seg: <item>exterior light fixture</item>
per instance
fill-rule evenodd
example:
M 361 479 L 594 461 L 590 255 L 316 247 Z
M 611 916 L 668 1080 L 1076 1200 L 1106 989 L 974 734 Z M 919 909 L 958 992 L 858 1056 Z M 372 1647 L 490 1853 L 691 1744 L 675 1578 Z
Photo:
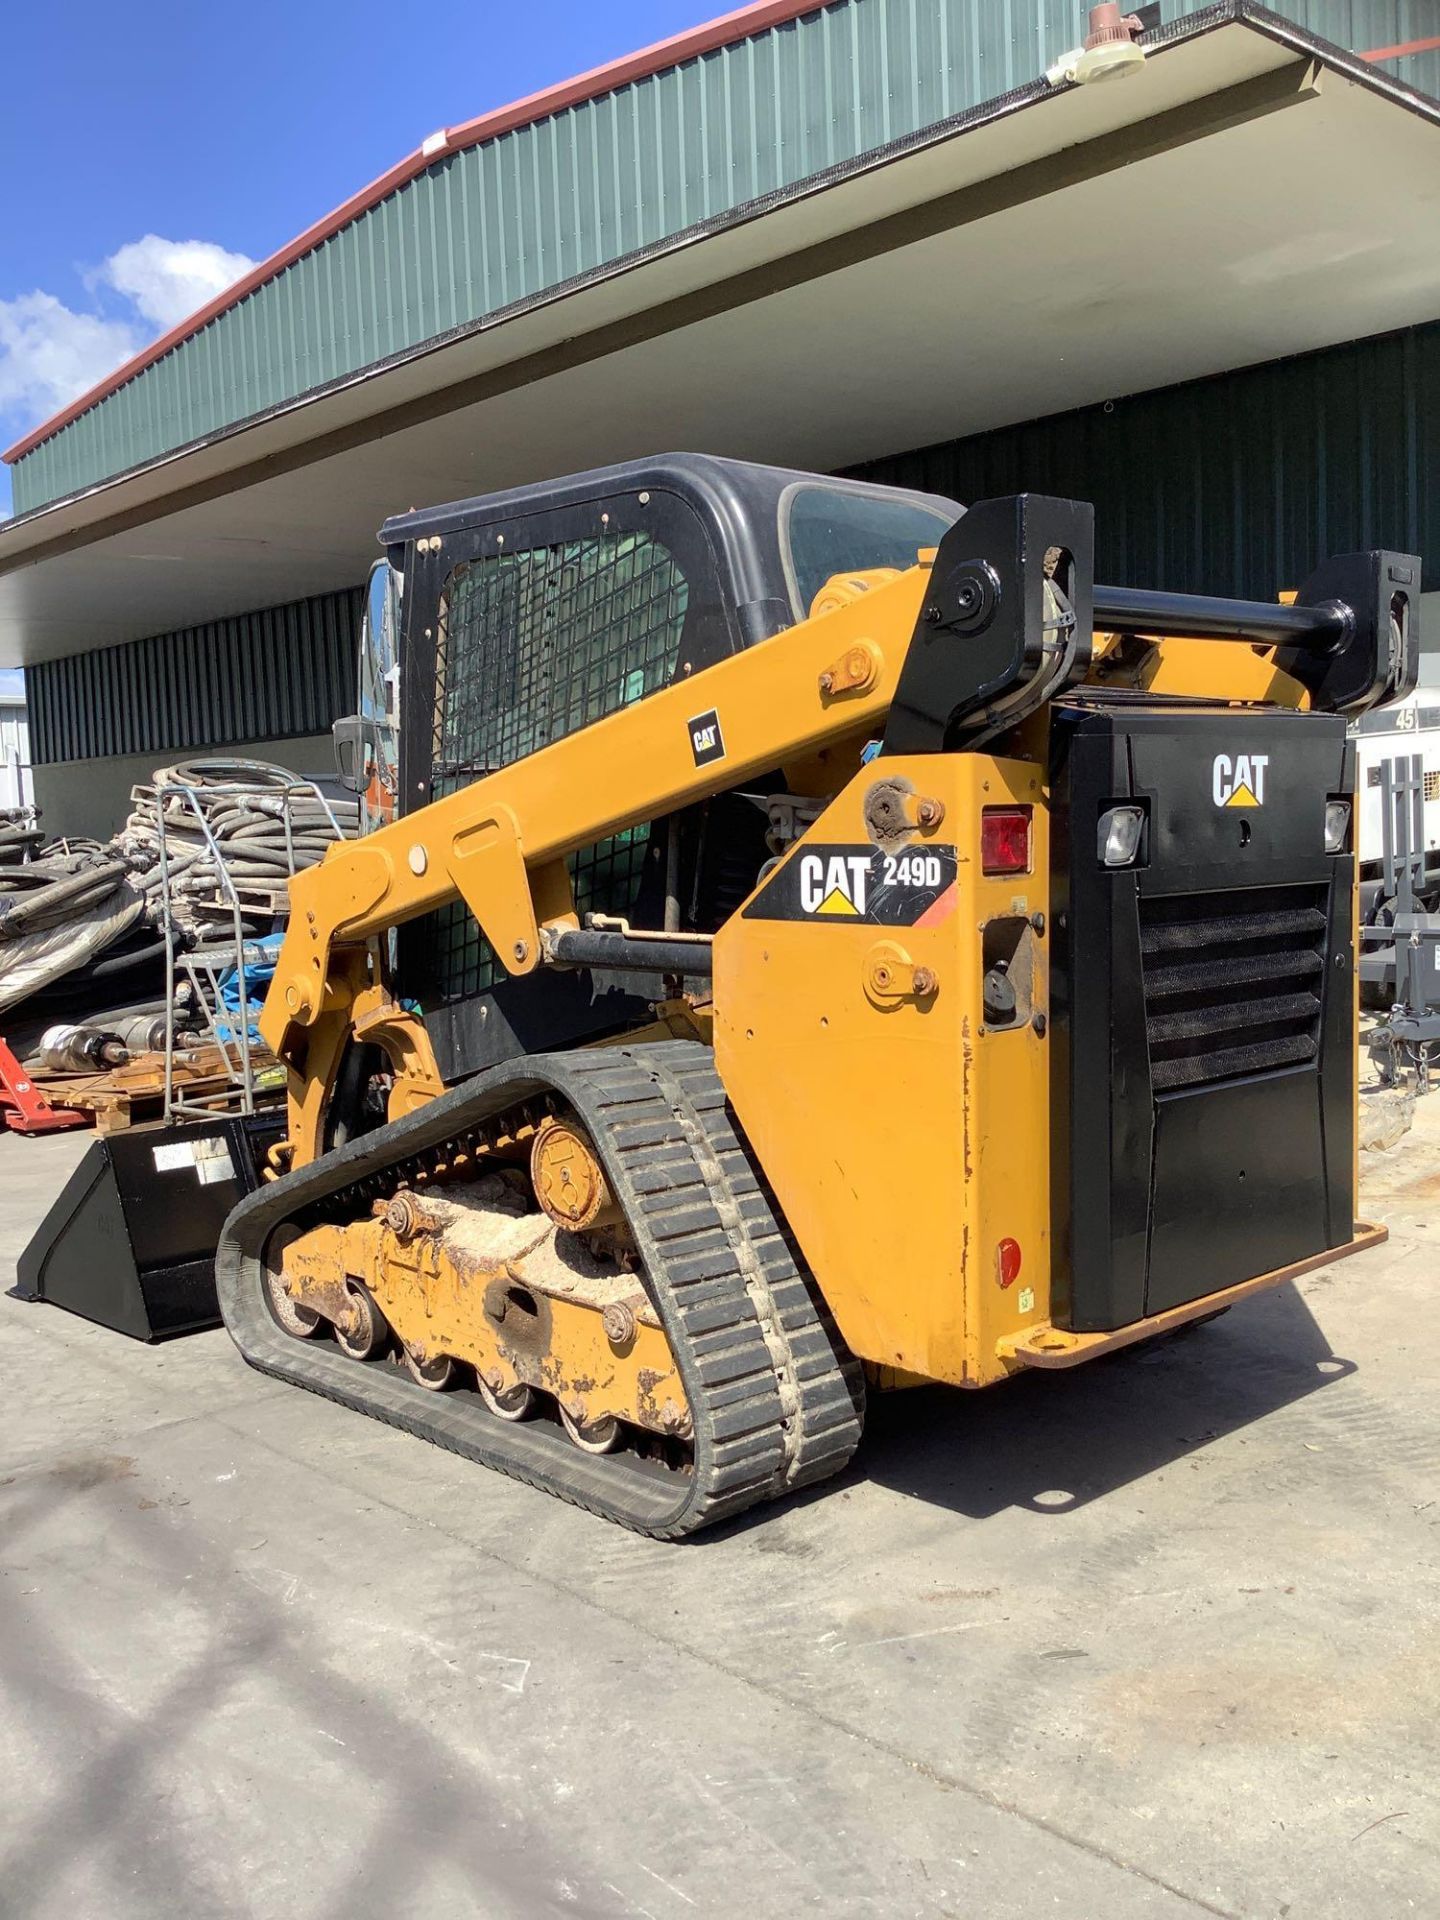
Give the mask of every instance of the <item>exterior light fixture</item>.
M 1325 806 L 1324 843 L 1326 853 L 1334 855 L 1342 853 L 1345 849 L 1348 836 L 1351 816 L 1351 804 L 1346 800 L 1329 800 Z
M 1047 70 L 1046 79 L 1053 85 L 1069 82 L 1081 85 L 1122 76 L 1137 71 L 1144 63 L 1146 50 L 1136 43 L 1145 23 L 1137 14 L 1123 15 L 1117 0 L 1108 1 L 1089 10 L 1087 35 L 1082 47 L 1062 56 Z
M 1100 861 L 1105 867 L 1118 868 L 1133 865 L 1140 851 L 1145 815 L 1144 807 L 1136 805 L 1118 805 L 1109 809 L 1100 816 L 1098 831 L 1097 850 Z

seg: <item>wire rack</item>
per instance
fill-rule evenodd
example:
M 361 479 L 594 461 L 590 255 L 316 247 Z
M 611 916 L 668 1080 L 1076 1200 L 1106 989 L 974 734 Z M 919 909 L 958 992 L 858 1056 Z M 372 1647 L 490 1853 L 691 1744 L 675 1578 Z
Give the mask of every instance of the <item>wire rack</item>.
M 249 1115 L 255 1112 L 257 1040 L 251 1025 L 262 1001 L 252 999 L 246 971 L 271 962 L 272 956 L 256 938 L 251 924 L 258 914 L 272 921 L 271 932 L 280 932 L 288 918 L 288 900 L 273 880 L 259 886 L 234 870 L 244 849 L 217 829 L 217 816 L 249 805 L 280 824 L 288 877 L 312 861 L 298 856 L 295 810 L 302 802 L 311 816 L 318 804 L 339 842 L 346 838 L 332 805 L 315 782 L 301 779 L 277 783 L 273 776 L 261 784 L 213 786 L 167 782 L 164 804 L 156 809 L 160 905 L 166 967 L 164 1119 L 213 1117 L 218 1113 Z M 177 857 L 177 840 L 188 856 L 198 831 L 207 855 L 206 937 L 198 948 L 190 942 L 196 903 L 192 885 L 180 892 L 184 871 Z M 188 1092 L 177 1071 L 198 1037 L 215 1049 L 222 1085 L 207 1084 L 204 1093 Z M 189 1026 L 180 1025 L 180 1003 Z

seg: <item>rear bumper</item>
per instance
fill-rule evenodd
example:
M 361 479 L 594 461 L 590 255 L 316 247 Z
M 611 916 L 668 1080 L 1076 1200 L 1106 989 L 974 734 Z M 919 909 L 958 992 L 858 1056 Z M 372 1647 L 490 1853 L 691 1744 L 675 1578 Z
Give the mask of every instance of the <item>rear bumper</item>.
M 1387 1226 L 1357 1221 L 1350 1243 L 1314 1255 L 1113 1330 L 1101 1332 L 1073 1332 L 1044 1323 L 997 1341 L 997 1357 L 1009 1367 L 1067 1368 L 1167 1332 L 1216 1313 L 1244 1299 L 1382 1243 L 1389 1237 Z

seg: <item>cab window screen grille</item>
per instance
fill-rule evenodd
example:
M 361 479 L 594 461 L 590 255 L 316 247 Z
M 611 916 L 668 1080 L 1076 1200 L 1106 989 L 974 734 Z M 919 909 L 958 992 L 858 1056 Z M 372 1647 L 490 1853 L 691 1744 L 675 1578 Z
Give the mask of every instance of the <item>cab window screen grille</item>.
M 488 557 L 457 568 L 447 587 L 437 638 L 432 791 L 436 799 L 657 691 L 673 678 L 687 607 L 687 583 L 672 554 L 647 533 L 581 540 Z M 626 913 L 632 909 L 648 842 L 648 828 L 642 826 L 581 851 L 568 860 L 578 912 Z M 471 998 L 505 978 L 505 971 L 463 903 L 453 903 L 433 916 L 435 989 L 443 1001 Z
M 662 687 L 673 673 L 687 602 L 686 581 L 670 553 L 646 533 L 572 542 L 490 557 L 456 569 L 445 595 L 441 656 L 437 660 L 434 771 L 436 781 L 462 773 L 470 776 L 500 768 Z
M 649 827 L 639 827 L 578 852 L 568 860 L 578 915 L 590 912 L 624 913 L 634 902 L 648 843 Z M 432 916 L 437 986 L 443 1001 L 466 999 L 490 990 L 507 974 L 464 904 L 455 901 Z

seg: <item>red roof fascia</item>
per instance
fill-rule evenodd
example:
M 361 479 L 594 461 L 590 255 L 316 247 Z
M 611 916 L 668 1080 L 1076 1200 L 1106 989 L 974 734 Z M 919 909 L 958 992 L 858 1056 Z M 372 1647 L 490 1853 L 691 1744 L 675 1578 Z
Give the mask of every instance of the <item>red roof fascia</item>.
M 1365 61 L 1373 63 L 1402 58 L 1423 52 L 1440 49 L 1440 35 L 1385 47 L 1369 50 L 1358 56 Z

